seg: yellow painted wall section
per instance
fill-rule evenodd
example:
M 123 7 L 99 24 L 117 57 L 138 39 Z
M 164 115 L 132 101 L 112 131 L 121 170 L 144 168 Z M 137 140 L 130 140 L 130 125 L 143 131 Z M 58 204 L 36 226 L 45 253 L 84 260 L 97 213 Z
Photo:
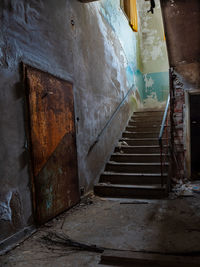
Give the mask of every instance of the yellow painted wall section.
M 133 29 L 133 30 L 137 32 L 138 30 L 138 22 L 137 11 L 137 7 L 136 0 L 130 0 L 130 22 L 131 26 Z

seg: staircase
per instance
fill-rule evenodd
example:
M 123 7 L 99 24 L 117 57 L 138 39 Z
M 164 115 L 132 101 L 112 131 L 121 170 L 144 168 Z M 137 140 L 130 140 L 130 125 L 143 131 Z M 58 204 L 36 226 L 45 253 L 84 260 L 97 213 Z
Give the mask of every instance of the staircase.
M 164 163 L 163 178 L 161 176 L 160 151 L 160 147 L 158 142 L 158 138 L 163 115 L 163 111 L 159 110 L 160 111 L 139 111 L 134 113 L 120 139 L 117 147 L 115 147 L 114 151 L 110 158 L 110 161 L 106 164 L 105 171 L 101 174 L 100 179 L 98 184 L 94 186 L 94 190 L 95 194 L 102 197 L 119 198 L 126 198 L 157 199 L 166 197 L 166 191 L 165 186 L 161 186 L 163 180 L 165 185 L 167 179 L 168 163 Z M 166 147 L 166 140 L 163 141 Z

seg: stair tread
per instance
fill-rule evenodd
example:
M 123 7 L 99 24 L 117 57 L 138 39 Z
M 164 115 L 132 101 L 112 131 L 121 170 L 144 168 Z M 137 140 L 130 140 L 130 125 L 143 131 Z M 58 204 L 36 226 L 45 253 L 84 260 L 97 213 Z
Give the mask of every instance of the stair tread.
M 142 113 L 153 113 L 151 112 L 155 113 L 159 112 L 160 113 L 166 111 L 164 109 L 152 110 L 144 109 L 146 110 L 142 109 L 140 110 L 138 110 L 133 113 L 133 114 Z
M 138 146 L 124 145 L 119 145 L 121 146 L 116 146 L 122 148 L 128 147 L 127 148 L 129 147 L 134 148 L 134 147 L 137 148 L 141 148 L 139 147 L 144 148 L 160 148 L 160 146 L 158 145 L 142 145 Z M 165 147 L 167 147 L 167 145 L 162 145 Z
M 150 163 L 140 163 L 124 162 L 108 161 L 107 165 L 108 164 L 113 165 L 125 165 L 140 166 L 160 166 L 161 164 L 160 162 Z M 167 162 L 162 165 L 169 165 Z
M 103 183 L 99 183 L 94 186 L 104 187 L 106 186 L 107 187 L 122 188 L 125 188 L 138 189 L 136 188 L 141 189 L 156 189 L 163 190 L 164 192 L 165 188 L 163 186 L 162 188 L 160 184 L 148 185 L 135 185 L 119 184 Z
M 155 134 L 155 132 L 145 132 L 141 131 L 143 132 L 137 132 L 139 131 L 135 132 L 125 131 L 122 133 L 129 133 L 133 134 L 134 133 L 141 134 L 146 133 L 151 134 L 149 133 Z M 158 132 L 159 132 L 159 131 L 158 130 Z
M 145 125 L 140 126 L 142 125 L 137 126 L 139 125 L 129 125 L 126 127 L 132 128 L 130 127 L 135 128 L 154 128 L 162 125 L 154 124 L 150 126 L 147 125 L 143 126 Z M 129 123 L 132 121 L 127 122 Z
M 161 113 L 159 117 L 158 114 L 156 116 L 152 116 L 148 114 L 146 115 L 141 116 L 140 114 L 134 114 L 130 117 L 133 118 L 140 118 L 147 117 L 153 119 L 151 120 L 156 119 L 158 119 L 158 117 L 161 121 L 162 119 Z
M 131 116 L 129 120 L 129 121 L 143 123 L 147 122 L 144 120 L 136 120 L 134 119 L 146 117 L 144 116 L 141 117 L 137 116 Z M 154 123 L 161 123 L 162 122 L 162 118 L 157 117 L 154 119 L 151 120 L 153 121 L 149 121 L 148 119 L 147 123 L 148 122 L 151 123 L 149 122 Z M 149 117 L 148 115 L 147 117 Z
M 154 153 L 150 154 L 138 153 L 140 154 L 136 153 L 132 154 L 133 153 L 123 153 L 123 154 L 119 152 L 115 152 L 117 153 L 114 153 L 110 156 L 116 156 L 114 155 L 119 156 L 142 156 L 140 157 L 145 156 L 150 156 L 151 157 L 156 156 L 160 156 L 160 153 Z M 163 153 L 162 155 L 168 156 L 170 154 L 165 154 Z
M 118 172 L 105 171 L 101 174 L 104 175 L 113 175 L 128 176 L 147 176 L 151 177 L 154 176 L 161 177 L 161 174 L 159 173 L 137 173 L 133 172 L 135 173 Z M 168 176 L 168 174 L 167 173 L 163 173 L 163 176 Z
M 128 124 L 126 128 L 129 128 L 133 130 L 133 129 L 138 130 L 136 129 L 140 130 L 138 129 L 145 129 L 143 130 L 150 129 L 151 129 L 155 131 L 155 130 L 159 130 L 161 128 L 156 125 L 154 126 L 136 126 L 130 125 Z
M 139 112 L 141 113 L 136 113 L 130 117 L 142 117 L 140 118 L 144 117 L 148 117 L 153 119 L 154 118 L 161 118 L 162 119 L 163 118 L 163 114 L 159 113 L 149 114 L 146 112 Z
M 159 139 L 157 138 L 129 138 L 123 137 L 125 138 L 121 138 L 120 141 L 159 141 Z M 167 138 L 162 138 L 162 140 L 167 140 Z

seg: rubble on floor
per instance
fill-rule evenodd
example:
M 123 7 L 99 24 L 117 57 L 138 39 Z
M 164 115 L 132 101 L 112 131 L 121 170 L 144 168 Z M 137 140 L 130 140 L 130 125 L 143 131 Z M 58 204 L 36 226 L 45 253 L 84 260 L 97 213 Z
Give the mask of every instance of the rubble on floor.
M 200 181 L 193 181 L 193 182 L 186 180 L 182 181 L 178 181 L 176 185 L 173 186 L 172 191 L 170 194 L 170 198 L 183 197 L 190 197 L 194 196 L 194 193 L 200 193 Z

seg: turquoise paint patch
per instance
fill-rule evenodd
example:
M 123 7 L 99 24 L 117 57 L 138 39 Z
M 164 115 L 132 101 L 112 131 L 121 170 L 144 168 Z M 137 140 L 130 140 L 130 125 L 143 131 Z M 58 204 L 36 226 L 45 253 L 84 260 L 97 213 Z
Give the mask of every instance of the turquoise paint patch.
M 152 97 L 153 98 L 159 102 L 162 102 L 167 100 L 169 92 L 169 72 L 156 72 L 158 73 L 153 73 L 143 74 L 146 76 L 146 80 L 148 81 L 145 85 L 145 80 L 144 78 L 144 83 L 145 89 L 143 95 L 144 96 L 144 100 L 148 98 L 148 97 Z M 152 82 L 152 86 L 151 84 Z

